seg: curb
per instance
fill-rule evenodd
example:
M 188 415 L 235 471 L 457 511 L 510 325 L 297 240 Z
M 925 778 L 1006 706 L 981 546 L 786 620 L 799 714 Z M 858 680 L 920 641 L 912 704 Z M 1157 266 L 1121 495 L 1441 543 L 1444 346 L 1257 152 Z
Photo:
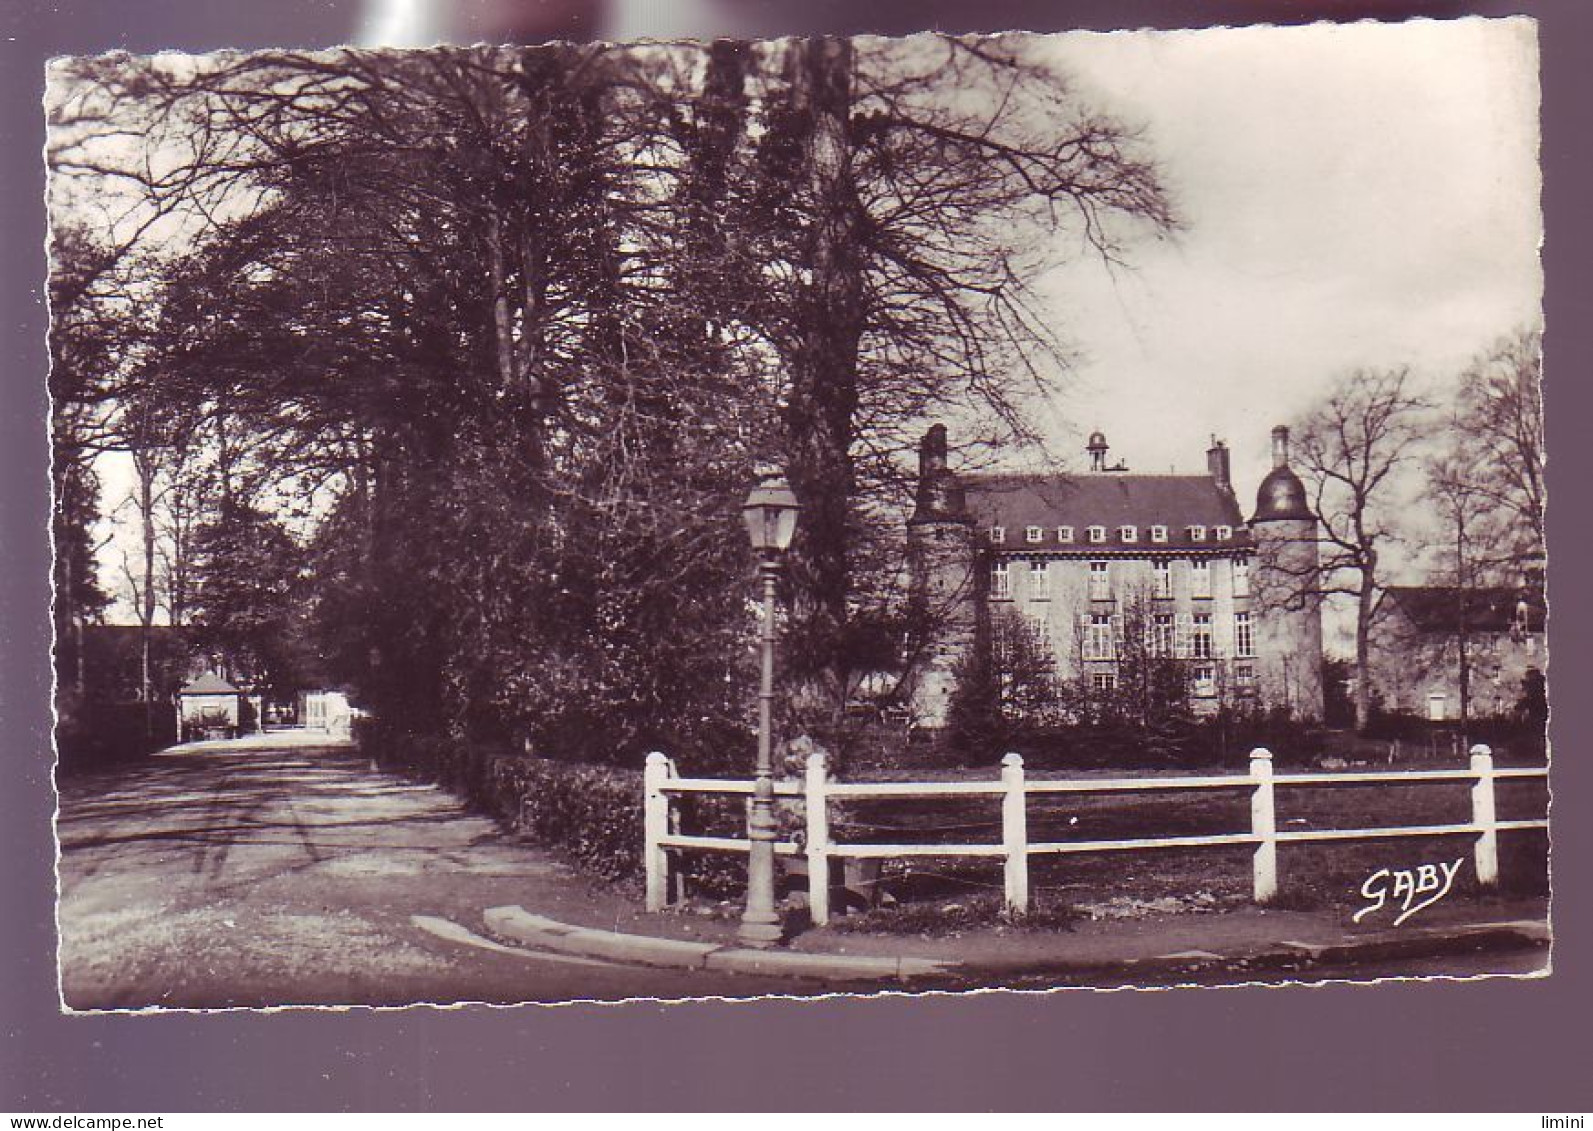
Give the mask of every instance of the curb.
M 1547 946 L 1549 939 L 1547 923 L 1535 919 L 1427 929 L 1407 934 L 1380 933 L 1358 939 L 1324 943 L 1284 940 L 1247 949 L 1232 949 L 1219 953 L 1196 949 L 1139 958 L 1117 960 L 1079 959 L 993 961 L 964 964 L 958 972 L 1020 978 L 1054 975 L 1097 978 L 1110 975 L 1144 975 L 1156 972 L 1192 973 L 1228 965 L 1256 968 L 1288 968 L 1317 963 L 1371 962 L 1432 957 L 1490 949 L 1516 949 Z
M 912 958 L 832 955 L 778 950 L 765 951 L 637 935 L 574 926 L 534 914 L 515 904 L 486 909 L 483 919 L 491 932 L 530 947 L 573 956 L 645 965 L 774 976 L 836 978 L 862 980 L 896 979 L 903 980 L 968 972 L 963 964 Z
M 487 927 L 495 935 L 535 949 L 576 957 L 623 963 L 771 976 L 908 981 L 916 978 L 1027 977 L 1045 975 L 1099 976 L 1113 972 L 1144 974 L 1157 969 L 1185 970 L 1234 963 L 1256 966 L 1281 966 L 1321 962 L 1376 961 L 1433 956 L 1477 949 L 1548 945 L 1549 935 L 1546 921 L 1522 920 L 1462 925 L 1397 935 L 1385 933 L 1342 942 L 1324 943 L 1284 940 L 1251 950 L 1220 953 L 1192 950 L 1144 958 L 1111 961 L 1054 959 L 1044 960 L 945 961 L 916 958 L 750 949 L 577 927 L 528 912 L 517 904 L 487 909 L 483 914 Z
M 1464 925 L 1451 928 L 1431 928 L 1417 934 L 1395 935 L 1382 934 L 1358 940 L 1332 944 L 1316 944 L 1292 941 L 1282 941 L 1276 945 L 1291 957 L 1333 962 L 1352 960 L 1376 961 L 1403 958 L 1432 957 L 1459 950 L 1485 949 L 1498 947 L 1547 946 L 1550 940 L 1547 922 L 1532 920 L 1513 921 Z

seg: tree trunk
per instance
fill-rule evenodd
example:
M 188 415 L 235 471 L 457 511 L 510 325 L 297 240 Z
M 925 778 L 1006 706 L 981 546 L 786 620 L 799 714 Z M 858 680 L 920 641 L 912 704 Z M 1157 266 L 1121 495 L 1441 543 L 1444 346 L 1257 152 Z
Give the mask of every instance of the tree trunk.
M 1357 681 L 1355 701 L 1355 729 L 1358 734 L 1365 734 L 1369 727 L 1371 710 L 1371 662 L 1370 649 L 1372 618 L 1376 591 L 1374 570 L 1370 564 L 1363 567 L 1358 597 L 1356 627 L 1356 669 Z
M 153 737 L 152 634 L 157 598 L 155 573 L 156 545 L 154 479 L 157 471 L 150 453 L 135 454 L 135 467 L 139 482 L 139 508 L 141 525 L 143 568 L 139 613 L 140 627 L 140 655 L 141 669 L 140 698 L 144 706 L 146 738 Z
M 852 454 L 858 396 L 858 352 L 864 325 L 864 265 L 860 258 L 861 206 L 856 193 L 847 128 L 851 105 L 852 50 L 847 39 L 825 38 L 794 42 L 788 67 L 792 108 L 804 127 L 802 171 L 796 194 L 810 205 L 810 226 L 802 253 L 809 277 L 799 292 L 796 334 L 789 363 L 790 393 L 784 412 L 791 484 L 804 508 L 793 563 L 796 615 L 805 622 L 814 651 L 804 658 L 807 678 L 833 713 L 844 709 L 845 630 L 850 589 L 851 510 L 857 486 Z
M 1457 509 L 1456 544 L 1456 575 L 1458 583 L 1457 637 L 1459 701 L 1459 718 L 1462 744 L 1466 744 L 1470 715 L 1470 677 L 1468 588 L 1472 579 L 1468 565 L 1465 547 L 1466 528 L 1464 507 L 1469 500 L 1462 500 L 1462 506 Z

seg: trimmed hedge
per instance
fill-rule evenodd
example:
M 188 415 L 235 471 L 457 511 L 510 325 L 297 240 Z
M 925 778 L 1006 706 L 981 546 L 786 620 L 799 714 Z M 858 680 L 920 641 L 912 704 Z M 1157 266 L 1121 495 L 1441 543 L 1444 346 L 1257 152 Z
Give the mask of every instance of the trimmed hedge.
M 61 705 L 55 732 L 60 772 L 64 774 L 97 770 L 134 762 L 177 741 L 173 708 L 166 704 L 84 702 L 64 701 Z

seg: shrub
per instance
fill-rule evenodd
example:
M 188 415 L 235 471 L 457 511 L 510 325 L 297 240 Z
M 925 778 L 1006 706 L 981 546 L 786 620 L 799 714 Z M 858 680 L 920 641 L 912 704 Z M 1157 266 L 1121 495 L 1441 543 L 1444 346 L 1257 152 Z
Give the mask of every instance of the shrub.
M 93 770 L 138 760 L 177 741 L 173 709 L 165 704 L 88 702 L 62 697 L 55 733 L 60 772 L 65 773 Z
M 363 752 L 388 768 L 434 781 L 464 798 L 475 808 L 495 818 L 506 829 L 556 851 L 599 878 L 626 883 L 640 882 L 642 871 L 643 818 L 641 769 L 550 760 L 449 736 L 413 734 L 360 719 L 354 734 Z M 743 805 L 738 798 L 707 796 L 685 797 L 678 805 L 682 832 L 715 835 L 738 835 L 744 827 Z M 744 887 L 745 858 L 695 852 L 680 862 L 694 892 L 727 899 Z

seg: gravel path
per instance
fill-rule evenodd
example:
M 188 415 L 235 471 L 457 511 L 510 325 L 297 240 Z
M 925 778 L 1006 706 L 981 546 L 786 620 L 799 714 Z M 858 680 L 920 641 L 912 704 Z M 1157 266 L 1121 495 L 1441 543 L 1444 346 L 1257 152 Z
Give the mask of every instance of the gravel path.
M 493 822 L 471 813 L 444 791 L 377 771 L 345 746 L 328 746 L 325 739 L 288 733 L 173 748 L 132 769 L 63 782 L 58 826 L 62 989 L 65 1002 L 74 1009 L 547 1001 L 658 996 L 741 996 L 770 991 L 768 984 L 721 974 L 562 963 L 453 941 L 416 923 L 443 919 L 480 933 L 483 908 L 515 902 L 590 922 L 628 914 L 630 904 L 586 882 L 549 856 L 504 836 Z

